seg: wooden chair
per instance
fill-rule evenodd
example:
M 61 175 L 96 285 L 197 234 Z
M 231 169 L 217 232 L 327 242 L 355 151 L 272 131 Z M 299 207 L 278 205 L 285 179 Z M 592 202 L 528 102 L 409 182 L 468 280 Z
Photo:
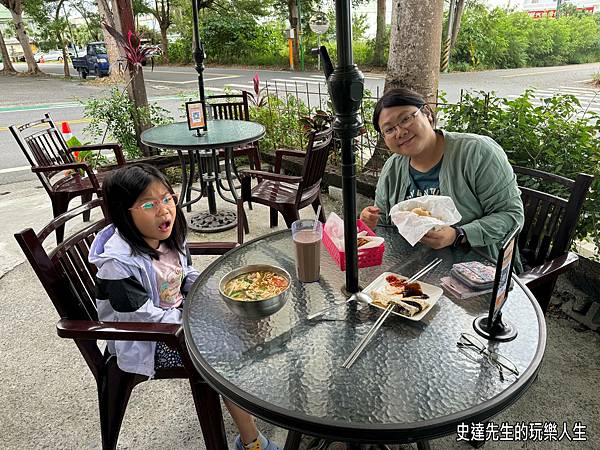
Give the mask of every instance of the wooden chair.
M 519 249 L 526 271 L 520 275 L 536 298 L 544 312 L 547 310 L 558 276 L 577 262 L 578 257 L 575 253 L 569 252 L 578 219 L 589 188 L 593 180 L 592 176 L 581 173 L 573 180 L 541 171 L 517 166 L 512 166 L 517 176 L 524 206 L 525 220 L 519 238 Z M 550 183 L 564 187 L 570 196 L 566 198 L 540 190 L 543 184 L 548 192 Z
M 299 218 L 299 210 L 311 204 L 316 212 L 321 202 L 320 194 L 321 182 L 324 175 L 329 153 L 332 143 L 333 129 L 330 127 L 323 131 L 310 133 L 306 152 L 284 149 L 275 150 L 275 173 L 253 170 L 245 170 L 240 172 L 242 186 L 241 191 L 241 196 L 238 200 L 238 220 L 244 220 L 244 226 L 247 231 L 247 222 L 243 208 L 243 202 L 254 202 L 270 206 L 270 227 L 276 227 L 278 222 L 278 213 L 282 214 L 288 227 Z M 284 156 L 299 157 L 304 159 L 301 176 L 290 176 L 281 174 L 282 161 Z M 256 177 L 259 183 L 251 189 L 251 177 Z M 325 222 L 325 211 L 321 209 L 319 220 Z
M 207 96 L 207 113 L 212 120 L 222 120 L 222 119 L 250 121 L 248 101 L 248 92 L 243 90 L 241 94 L 232 94 Z M 250 169 L 261 170 L 258 141 L 250 144 L 234 148 L 233 152 L 234 158 L 241 156 L 247 156 L 249 163 Z M 224 151 L 222 148 L 219 152 L 219 157 L 224 157 Z
M 102 449 L 115 449 L 124 415 L 133 387 L 149 378 L 141 375 L 124 372 L 117 366 L 116 358 L 100 350 L 98 343 L 107 340 L 161 341 L 178 350 L 184 363 L 184 368 L 157 369 L 155 379 L 188 378 L 207 449 L 219 450 L 227 448 L 219 396 L 203 380 L 195 369 L 187 351 L 182 326 L 175 324 L 126 322 L 112 323 L 99 321 L 94 299 L 96 267 L 87 260 L 90 246 L 95 236 L 107 223 L 106 219 L 84 224 L 84 228 L 74 233 L 48 253 L 43 246 L 44 240 L 59 227 L 80 215 L 102 206 L 102 199 L 95 199 L 57 217 L 37 234 L 30 228 L 17 233 L 15 237 L 55 307 L 60 317 L 56 330 L 60 337 L 73 339 L 96 380 L 99 401 Z M 192 254 L 222 254 L 236 245 L 224 243 L 191 244 L 189 249 Z
M 97 151 L 108 149 L 113 150 L 118 165 L 125 165 L 121 146 L 117 144 L 108 144 L 88 145 L 69 148 L 60 132 L 47 112 L 42 119 L 19 126 L 14 125 L 9 127 L 13 135 L 31 166 L 31 170 L 36 174 L 50 197 L 55 218 L 66 211 L 71 200 L 77 197 L 81 197 L 83 203 L 90 201 L 94 193 L 101 196 L 101 187 L 104 177 L 103 173 L 95 174 L 88 164 L 84 162 L 76 162 L 73 152 L 86 150 Z M 57 227 L 56 232 L 57 243 L 61 243 L 64 235 L 64 227 Z M 80 177 L 79 170 L 84 170 L 86 177 Z M 84 220 L 89 220 L 89 214 L 85 214 Z

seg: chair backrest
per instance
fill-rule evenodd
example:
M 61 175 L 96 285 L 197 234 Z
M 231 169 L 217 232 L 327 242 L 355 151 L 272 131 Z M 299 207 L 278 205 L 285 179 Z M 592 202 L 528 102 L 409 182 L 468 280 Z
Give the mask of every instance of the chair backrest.
M 56 127 L 54 122 L 47 112 L 42 119 L 38 120 L 19 126 L 13 125 L 9 127 L 12 134 L 21 149 L 25 155 L 32 168 L 41 167 L 49 167 L 59 164 L 66 164 L 76 162 L 71 152 L 68 151 L 68 147 L 61 133 Z M 60 170 L 52 172 L 36 172 L 40 180 L 48 192 L 52 192 L 52 184 L 51 180 Z
M 44 240 L 59 227 L 68 222 L 71 227 L 81 226 L 78 222 L 75 226 L 75 219 L 87 211 L 103 207 L 102 199 L 94 199 L 55 218 L 37 234 L 30 228 L 15 234 L 15 237 L 55 307 L 61 318 L 77 320 L 98 320 L 97 312 L 95 304 L 95 275 L 97 271 L 96 267 L 88 261 L 89 249 L 96 235 L 108 222 L 105 218 L 92 222 L 83 222 L 83 228 L 73 232 L 69 237 L 59 244 L 48 253 L 44 247 Z
M 228 119 L 233 120 L 250 120 L 248 102 L 248 92 L 243 90 L 241 94 L 221 95 L 207 96 L 207 112 L 210 118 L 214 120 Z
M 533 267 L 537 266 L 566 253 L 569 249 L 573 238 L 577 222 L 588 190 L 593 180 L 593 176 L 580 173 L 575 180 L 533 169 L 513 165 L 521 190 L 525 216 L 524 225 L 519 237 L 519 246 L 520 252 L 527 264 Z M 568 193 L 568 198 L 560 197 L 561 192 Z M 541 191 L 542 186 L 549 192 Z
M 310 133 L 302 171 L 302 179 L 298 186 L 298 192 L 296 201 L 298 205 L 302 198 L 312 194 L 320 189 L 322 179 L 324 175 L 328 158 L 329 152 L 332 146 L 333 129 L 330 125 L 327 129 L 320 131 L 314 131 Z

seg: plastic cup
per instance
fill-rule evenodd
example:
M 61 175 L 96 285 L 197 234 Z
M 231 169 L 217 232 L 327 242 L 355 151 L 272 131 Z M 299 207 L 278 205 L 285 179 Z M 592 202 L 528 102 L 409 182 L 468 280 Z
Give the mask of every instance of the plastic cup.
M 311 219 L 304 219 L 293 222 L 292 227 L 292 236 L 295 248 L 296 266 L 298 279 L 303 282 L 311 282 L 318 281 L 320 277 L 320 245 L 322 237 L 323 227 L 322 223 L 317 220 Z

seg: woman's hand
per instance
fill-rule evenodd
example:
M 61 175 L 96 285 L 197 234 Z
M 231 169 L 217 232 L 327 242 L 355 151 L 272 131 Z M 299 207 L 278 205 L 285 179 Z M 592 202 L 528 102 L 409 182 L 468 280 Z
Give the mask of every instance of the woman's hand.
M 373 230 L 377 225 L 379 219 L 379 215 L 380 209 L 375 206 L 368 206 L 361 211 L 360 218 L 363 222 L 366 225 Z
M 445 226 L 440 229 L 436 230 L 431 230 L 421 238 L 420 242 L 429 247 L 435 249 L 439 249 L 447 247 L 453 244 L 456 238 L 457 234 L 455 229 L 449 226 Z

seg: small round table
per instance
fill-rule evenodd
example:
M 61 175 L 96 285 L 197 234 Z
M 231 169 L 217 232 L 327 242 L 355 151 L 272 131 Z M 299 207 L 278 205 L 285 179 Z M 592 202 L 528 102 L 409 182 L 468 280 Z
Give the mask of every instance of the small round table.
M 388 443 L 418 442 L 420 448 L 427 448 L 427 440 L 457 432 L 458 425 L 484 422 L 516 401 L 535 379 L 542 360 L 546 343 L 545 321 L 539 306 L 527 288 L 516 278 L 502 315 L 518 329 L 518 335 L 513 341 L 497 343 L 480 338 L 489 348 L 512 361 L 521 373 L 518 378 L 511 375 L 500 379 L 498 369 L 482 360 L 469 358 L 455 345 L 463 332 L 474 334 L 473 319 L 488 311 L 490 294 L 463 300 L 456 300 L 443 295 L 422 320 L 417 322 L 391 315 L 350 369 L 341 368 L 342 363 L 372 326 L 381 311 L 374 308 L 346 304 L 341 289 L 346 277 L 321 245 L 321 280 L 312 284 L 297 281 L 291 233 L 286 229 L 249 242 L 235 249 L 213 263 L 200 275 L 186 299 L 183 319 L 187 345 L 196 368 L 214 389 L 257 416 L 289 430 L 287 448 L 295 448 L 299 433 L 349 442 Z M 244 265 L 260 263 L 278 265 L 293 275 L 287 303 L 279 312 L 261 320 L 246 320 L 232 313 L 221 299 L 218 289 L 219 279 L 229 271 Z M 386 240 L 382 266 L 359 269 L 361 284 L 365 286 L 385 271 L 411 276 L 437 256 L 444 261 L 420 281 L 439 286 L 440 278 L 448 275 L 453 263 L 476 260 L 485 261 L 478 253 L 461 249 L 432 250 L 420 244 L 410 247 L 394 228 L 378 228 L 374 231 Z M 340 306 L 318 319 L 308 320 L 307 316 L 337 302 Z
M 233 148 L 258 140 L 265 135 L 265 127 L 260 124 L 248 121 L 234 120 L 208 120 L 207 125 L 207 131 L 202 135 L 197 135 L 196 131 L 189 130 L 187 122 L 181 122 L 157 126 L 142 132 L 141 139 L 143 143 L 152 147 L 177 150 L 182 168 L 182 197 L 186 197 L 182 206 L 187 206 L 189 211 L 191 205 L 201 198 L 202 194 L 195 199 L 190 198 L 190 190 L 205 191 L 210 211 L 196 214 L 190 217 L 189 223 L 192 229 L 203 232 L 215 232 L 233 228 L 236 224 L 236 214 L 232 211 L 217 211 L 216 203 L 215 188 L 220 197 L 227 202 L 235 204 L 237 199 L 234 183 L 234 178 L 237 174 L 233 158 Z M 225 179 L 228 187 L 222 185 L 221 179 L 218 150 L 225 148 Z M 196 164 L 202 186 L 201 189 L 191 187 L 195 176 Z M 187 149 L 190 171 L 188 176 L 186 161 L 182 153 Z M 233 198 L 226 198 L 224 190 L 228 191 Z

